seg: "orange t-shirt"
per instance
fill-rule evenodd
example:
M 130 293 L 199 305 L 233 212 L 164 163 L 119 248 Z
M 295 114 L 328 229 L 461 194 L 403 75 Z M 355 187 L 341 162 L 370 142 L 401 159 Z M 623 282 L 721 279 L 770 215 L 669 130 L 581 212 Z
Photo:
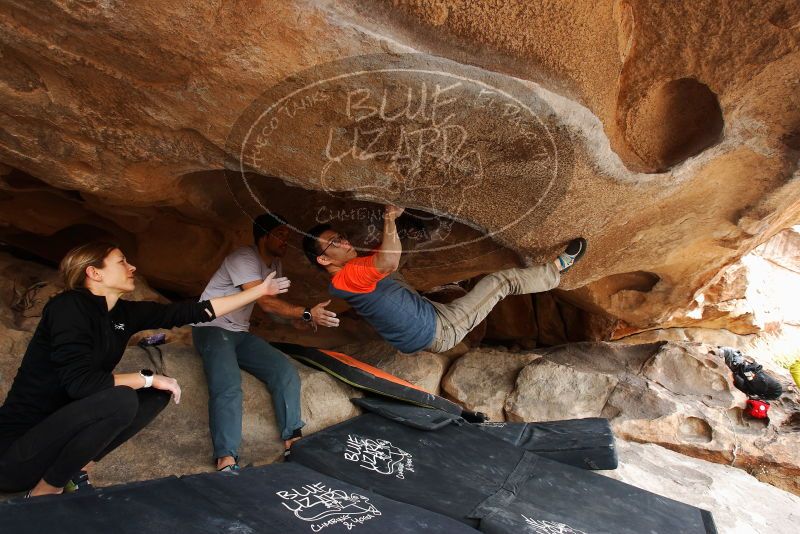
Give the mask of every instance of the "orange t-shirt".
M 368 293 L 374 291 L 378 282 L 390 274 L 388 273 L 381 273 L 374 265 L 376 253 L 370 255 L 353 259 L 346 263 L 343 268 L 334 275 L 332 279 L 332 283 L 335 288 L 344 291 L 352 293 Z

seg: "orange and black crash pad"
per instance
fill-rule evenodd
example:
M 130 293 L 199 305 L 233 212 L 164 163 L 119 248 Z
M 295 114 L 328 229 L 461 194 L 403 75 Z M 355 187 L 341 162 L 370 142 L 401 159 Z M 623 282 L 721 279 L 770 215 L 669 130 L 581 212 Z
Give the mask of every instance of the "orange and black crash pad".
M 185 534 L 306 534 L 310 533 L 387 534 L 416 534 L 423 531 L 444 534 L 467 534 L 476 532 L 471 528 L 450 518 L 389 499 L 324 475 L 297 464 L 278 464 L 257 468 L 246 468 L 234 473 L 210 473 L 133 483 L 64 495 L 15 500 L 0 504 L 0 532 L 12 534 L 39 534 L 51 532 L 74 532 L 84 534 L 131 534 L 154 533 Z
M 471 422 L 482 422 L 486 418 L 484 414 L 463 409 L 460 405 L 442 397 L 431 393 L 400 378 L 343 353 L 286 343 L 272 343 L 276 348 L 302 362 L 322 370 L 352 386 L 379 395 L 424 407 L 435 408 L 454 415 L 460 416 Z
M 497 438 L 473 425 L 447 425 L 437 430 L 421 430 L 392 421 L 373 413 L 368 413 L 305 437 L 292 447 L 291 460 L 338 479 L 393 499 L 451 517 L 483 532 L 497 534 L 532 532 L 651 534 L 716 534 L 713 517 L 708 511 L 651 493 L 591 471 L 554 461 Z

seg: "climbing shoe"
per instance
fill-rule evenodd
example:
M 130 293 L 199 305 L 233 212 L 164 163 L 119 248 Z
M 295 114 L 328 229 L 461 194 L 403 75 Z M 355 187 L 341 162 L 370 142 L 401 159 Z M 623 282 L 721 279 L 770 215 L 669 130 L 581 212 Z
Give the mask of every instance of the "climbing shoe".
M 238 463 L 234 463 L 234 464 L 229 465 L 217 470 L 219 472 L 234 472 L 234 473 L 240 470 L 241 469 L 239 464 Z
M 68 481 L 64 488 L 64 493 L 71 493 L 77 491 L 81 491 L 94 490 L 94 488 L 90 482 L 88 472 L 81 470 Z
M 557 261 L 561 273 L 568 271 L 584 254 L 587 248 L 587 241 L 583 238 L 576 238 L 569 242 L 569 243 L 563 252 L 558 256 Z

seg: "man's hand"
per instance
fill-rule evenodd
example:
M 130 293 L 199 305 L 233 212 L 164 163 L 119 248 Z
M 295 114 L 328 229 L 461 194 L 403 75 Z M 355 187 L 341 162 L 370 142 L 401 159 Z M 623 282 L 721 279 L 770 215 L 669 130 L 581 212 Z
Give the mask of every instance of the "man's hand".
M 310 310 L 312 317 L 312 322 L 317 325 L 328 327 L 339 327 L 339 320 L 334 312 L 327 310 L 326 307 L 330 304 L 331 300 L 327 300 L 327 301 L 319 303 Z
M 262 292 L 263 296 L 273 296 L 279 294 L 288 292 L 288 289 L 290 285 L 290 280 L 286 277 L 282 277 L 276 278 L 276 271 L 272 271 L 259 286 L 259 287 Z
M 174 378 L 168 377 L 161 375 L 154 375 L 152 386 L 155 389 L 171 392 L 174 400 L 177 405 L 180 401 L 181 395 L 181 389 L 177 382 Z
M 390 205 L 385 206 L 384 220 L 390 220 L 394 221 L 404 212 L 404 208 L 396 206 Z

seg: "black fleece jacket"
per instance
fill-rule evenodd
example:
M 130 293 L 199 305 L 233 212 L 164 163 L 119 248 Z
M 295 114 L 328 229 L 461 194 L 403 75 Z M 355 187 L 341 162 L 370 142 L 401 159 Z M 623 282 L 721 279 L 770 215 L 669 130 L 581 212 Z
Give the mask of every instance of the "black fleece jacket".
M 41 320 L 30 342 L 12 386 L 0 411 L 0 449 L 8 445 L 31 428 L 68 403 L 114 386 L 112 371 L 120 361 L 130 337 L 138 331 L 157 328 L 166 328 L 213 320 L 215 316 L 209 301 L 162 304 L 154 302 L 119 300 L 109 312 L 105 297 L 97 296 L 87 290 L 79 289 L 64 292 L 52 298 L 44 308 Z

